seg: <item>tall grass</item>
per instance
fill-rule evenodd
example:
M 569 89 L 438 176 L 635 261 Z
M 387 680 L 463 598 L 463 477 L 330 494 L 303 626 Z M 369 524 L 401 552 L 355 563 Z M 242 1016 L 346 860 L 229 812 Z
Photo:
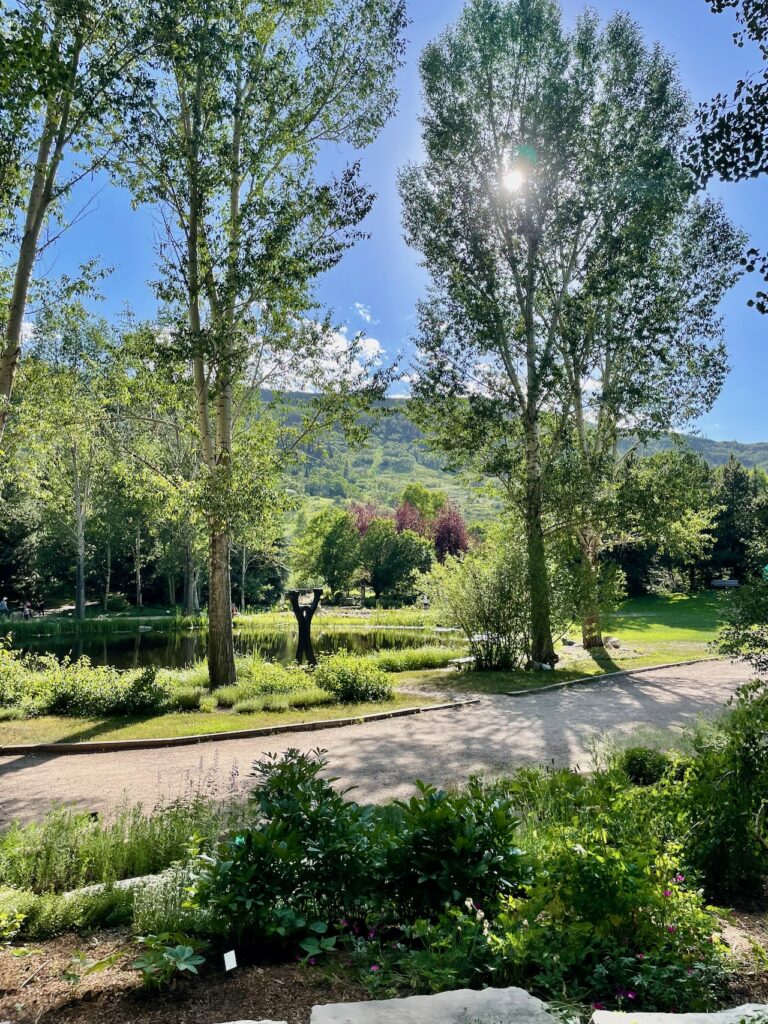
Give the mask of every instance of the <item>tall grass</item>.
M 365 659 L 387 672 L 394 673 L 446 667 L 454 660 L 466 656 L 467 650 L 466 646 L 459 647 L 423 646 L 421 647 L 382 651 L 367 655 Z
M 69 808 L 55 807 L 40 824 L 11 825 L 0 838 L 0 885 L 28 890 L 38 894 L 65 892 L 95 883 L 107 883 L 159 872 L 178 860 L 185 858 L 193 836 L 213 837 L 224 827 L 242 819 L 244 807 L 231 801 L 222 803 L 214 797 L 199 794 L 157 808 L 148 816 L 141 805 L 125 805 L 104 820 Z

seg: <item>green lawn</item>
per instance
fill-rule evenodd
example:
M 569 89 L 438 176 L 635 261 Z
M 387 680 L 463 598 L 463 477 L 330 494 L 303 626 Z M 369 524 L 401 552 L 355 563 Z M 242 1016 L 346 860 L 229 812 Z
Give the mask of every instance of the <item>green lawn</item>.
M 552 671 L 524 672 L 483 672 L 444 670 L 405 673 L 398 676 L 398 684 L 426 690 L 435 686 L 457 692 L 496 693 L 534 689 L 540 686 L 629 669 L 695 660 L 712 656 L 708 644 L 716 638 L 718 622 L 728 598 L 727 594 L 705 593 L 690 597 L 683 595 L 667 598 L 645 597 L 625 601 L 618 612 L 606 617 L 604 635 L 615 635 L 626 648 L 589 653 L 580 650 L 575 654 L 560 646 L 561 663 Z
M 0 723 L 0 745 L 125 740 L 143 738 L 169 738 L 181 736 L 213 734 L 235 730 L 272 727 L 285 724 L 306 723 L 338 718 L 357 717 L 409 707 L 424 707 L 437 703 L 436 698 L 427 695 L 397 694 L 392 701 L 347 705 L 330 705 L 304 710 L 296 709 L 281 713 L 269 712 L 238 714 L 230 711 L 202 712 L 179 712 L 151 717 L 119 717 L 92 719 L 52 716 Z

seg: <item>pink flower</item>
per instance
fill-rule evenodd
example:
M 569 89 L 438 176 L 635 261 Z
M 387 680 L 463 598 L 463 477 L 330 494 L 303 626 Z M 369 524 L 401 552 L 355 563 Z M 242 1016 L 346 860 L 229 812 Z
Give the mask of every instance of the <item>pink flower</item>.
M 370 966 L 370 971 L 374 973 L 378 972 L 380 969 L 379 965 L 375 964 L 374 964 Z
M 595 1010 L 604 1010 L 605 1008 L 604 1004 L 603 1004 L 599 1002 L 594 1002 L 591 1008 Z
M 645 960 L 645 954 L 641 952 L 637 954 L 637 959 L 641 961 Z
M 376 930 L 372 928 L 368 932 L 368 939 L 371 940 L 375 937 L 376 934 Z
M 672 896 L 672 890 L 668 889 L 664 889 L 663 896 L 668 898 Z
M 626 994 L 626 998 L 631 1001 L 635 1000 L 637 996 L 636 992 L 633 990 L 629 990 Z
M 676 933 L 677 929 L 675 925 L 668 925 L 667 927 L 667 931 L 671 934 L 672 934 Z
M 308 961 L 309 965 L 314 966 L 316 965 L 316 958 L 312 957 L 310 957 Z
M 685 880 L 685 875 L 681 873 L 678 873 L 675 877 L 675 881 L 679 884 L 683 883 Z

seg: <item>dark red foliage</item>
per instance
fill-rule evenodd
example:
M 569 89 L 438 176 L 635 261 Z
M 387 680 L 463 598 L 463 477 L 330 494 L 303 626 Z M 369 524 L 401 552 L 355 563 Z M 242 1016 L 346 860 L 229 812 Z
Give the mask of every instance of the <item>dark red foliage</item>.
M 350 504 L 348 511 L 354 517 L 358 531 L 361 537 L 365 535 L 373 520 L 380 518 L 389 518 L 392 514 L 379 509 L 372 503 L 368 502 L 366 503 L 357 502 Z
M 395 513 L 395 522 L 398 532 L 409 530 L 421 536 L 431 538 L 432 535 L 431 524 L 421 513 L 416 507 L 408 502 L 403 502 L 397 509 Z
M 455 556 L 469 549 L 470 541 L 465 520 L 455 503 L 448 502 L 438 513 L 434 526 L 434 540 L 437 557 L 440 562 L 444 561 L 447 556 Z

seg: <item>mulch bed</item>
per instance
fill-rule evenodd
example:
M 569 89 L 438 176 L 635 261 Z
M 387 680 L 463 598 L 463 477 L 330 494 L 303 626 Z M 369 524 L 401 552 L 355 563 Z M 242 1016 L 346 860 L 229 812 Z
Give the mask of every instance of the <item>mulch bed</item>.
M 68 934 L 30 946 L 26 955 L 16 956 L 12 948 L 0 948 L 0 1024 L 91 1024 L 95 1021 L 110 1024 L 218 1024 L 231 1021 L 264 1019 L 308 1024 L 313 1004 L 366 1000 L 366 991 L 328 968 L 312 968 L 297 964 L 240 967 L 229 974 L 206 966 L 200 979 L 181 980 L 173 989 L 161 992 L 146 990 L 131 965 L 139 951 L 127 929 L 98 931 L 87 937 Z M 731 1005 L 768 1002 L 768 964 L 752 954 L 753 944 L 768 952 L 768 906 L 763 896 L 732 911 L 724 921 L 726 937 L 745 966 L 733 979 Z M 92 963 L 121 951 L 124 955 L 117 964 L 74 983 L 63 978 L 64 973 L 82 971 L 73 955 L 80 952 Z
M 181 980 L 174 989 L 161 993 L 144 989 L 139 974 L 129 966 L 138 954 L 128 931 L 101 931 L 87 938 L 69 934 L 28 947 L 31 952 L 19 957 L 7 948 L 0 951 L 0 1022 L 15 1024 L 90 1024 L 101 1021 L 110 1024 L 211 1024 L 233 1021 L 269 1019 L 296 1024 L 307 1024 L 314 1004 L 364 1000 L 366 992 L 321 968 L 288 965 L 240 967 L 228 974 L 208 968 L 200 979 Z M 64 979 L 62 973 L 79 969 L 72 958 L 76 950 L 85 953 L 91 962 L 101 959 L 124 949 L 126 955 L 120 962 L 75 984 Z

